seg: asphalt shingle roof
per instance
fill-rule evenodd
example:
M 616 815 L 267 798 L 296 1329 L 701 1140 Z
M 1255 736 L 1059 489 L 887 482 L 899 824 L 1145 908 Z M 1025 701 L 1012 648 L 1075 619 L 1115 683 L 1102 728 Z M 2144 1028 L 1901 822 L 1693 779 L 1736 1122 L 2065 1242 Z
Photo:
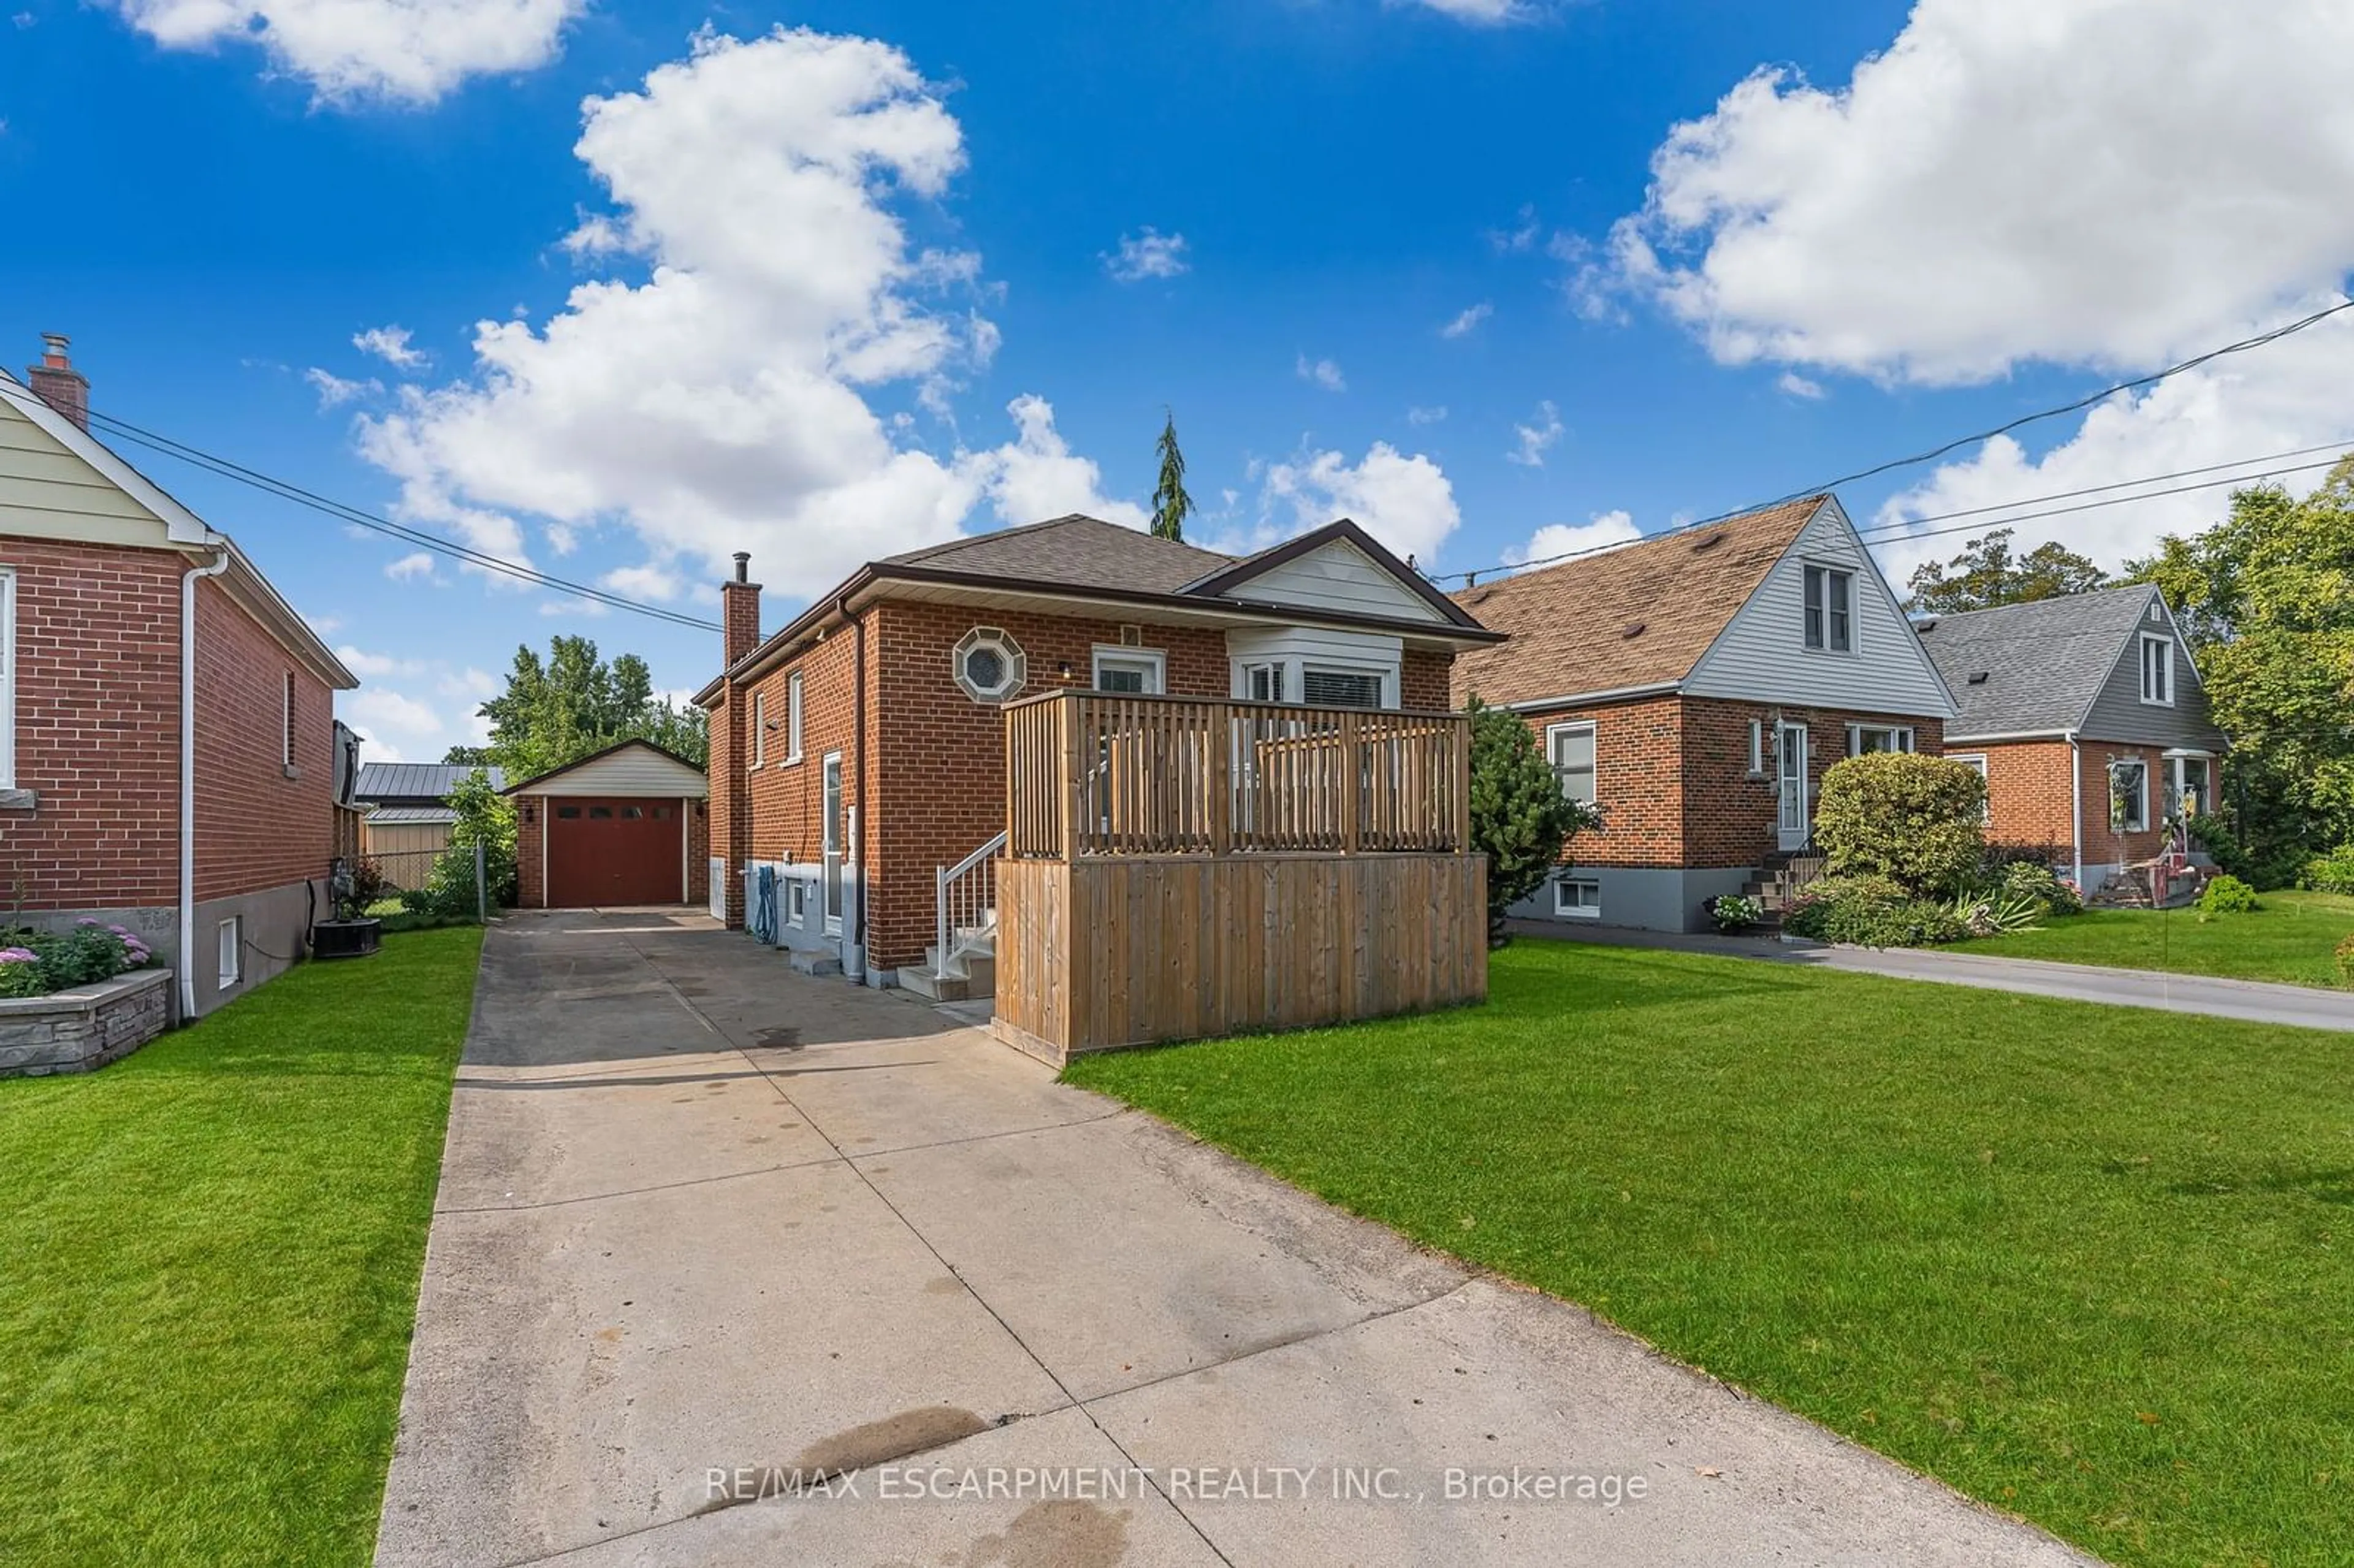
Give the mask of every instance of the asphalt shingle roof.
M 1917 622 L 1923 644 L 1944 676 L 1961 710 L 1946 732 L 1954 736 L 2068 730 L 2080 726 L 2143 619 L 2155 588 L 2139 584 L 2049 599 L 1948 615 Z
M 360 802 L 392 800 L 440 800 L 475 769 L 466 765 L 376 762 L 362 765 L 353 796 Z M 504 789 L 503 770 L 493 766 L 486 769 L 493 790 Z
M 1233 563 L 1233 557 L 1075 514 L 1042 523 L 960 539 L 885 558 L 890 564 L 1080 588 L 1119 588 L 1170 593 Z
M 1454 690 L 1497 705 L 1681 681 L 1829 497 L 1816 495 L 1470 588 L 1450 596 L 1485 626 L 1511 634 L 1509 642 L 1461 652 L 1455 662 Z

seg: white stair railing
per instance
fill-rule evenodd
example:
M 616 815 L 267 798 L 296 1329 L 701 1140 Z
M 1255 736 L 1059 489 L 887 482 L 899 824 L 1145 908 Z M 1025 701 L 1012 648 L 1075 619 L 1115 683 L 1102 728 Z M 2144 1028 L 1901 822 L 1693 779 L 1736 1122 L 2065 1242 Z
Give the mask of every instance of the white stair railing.
M 936 868 L 936 914 L 935 977 L 947 978 L 953 960 L 995 933 L 994 862 L 1007 843 L 1007 834 L 1002 831 L 951 866 Z

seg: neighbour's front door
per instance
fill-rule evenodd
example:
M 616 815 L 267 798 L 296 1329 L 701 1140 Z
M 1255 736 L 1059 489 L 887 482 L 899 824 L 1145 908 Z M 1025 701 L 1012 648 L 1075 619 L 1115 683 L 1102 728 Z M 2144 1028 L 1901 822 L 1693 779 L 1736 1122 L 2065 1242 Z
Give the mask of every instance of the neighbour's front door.
M 1780 726 L 1777 749 L 1779 789 L 1777 840 L 1780 848 L 1787 852 L 1805 848 L 1810 838 L 1811 802 L 1808 777 L 1808 731 L 1804 725 L 1786 723 Z
M 843 928 L 843 847 L 845 842 L 842 757 L 840 753 L 828 753 L 822 761 L 822 831 L 823 922 L 826 935 L 839 935 Z

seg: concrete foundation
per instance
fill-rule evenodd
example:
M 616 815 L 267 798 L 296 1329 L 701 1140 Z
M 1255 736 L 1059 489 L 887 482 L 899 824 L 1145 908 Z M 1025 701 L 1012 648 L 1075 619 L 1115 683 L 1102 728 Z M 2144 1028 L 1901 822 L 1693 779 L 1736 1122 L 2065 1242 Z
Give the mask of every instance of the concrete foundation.
M 1673 932 L 1705 932 L 1716 928 L 1702 908 L 1705 901 L 1723 895 L 1736 894 L 1757 874 L 1756 868 L 1680 868 L 1573 866 L 1561 874 L 1566 878 L 1596 883 L 1599 893 L 1599 912 L 1594 916 L 1564 916 L 1556 913 L 1553 889 L 1550 884 L 1507 911 L 1513 918 L 1556 922 L 1570 935 L 1575 927 L 1596 926 Z

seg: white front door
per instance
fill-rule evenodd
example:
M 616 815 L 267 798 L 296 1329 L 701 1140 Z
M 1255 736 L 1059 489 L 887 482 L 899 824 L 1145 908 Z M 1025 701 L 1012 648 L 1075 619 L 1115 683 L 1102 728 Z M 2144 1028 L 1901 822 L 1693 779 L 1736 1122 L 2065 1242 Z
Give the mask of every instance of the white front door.
M 1777 746 L 1779 800 L 1777 835 L 1779 847 L 1787 852 L 1803 849 L 1810 839 L 1811 801 L 1808 777 L 1808 732 L 1804 725 L 1785 723 L 1779 728 Z
M 822 761 L 822 832 L 824 933 L 838 936 L 843 930 L 843 872 L 844 842 L 843 801 L 842 754 L 829 752 Z

